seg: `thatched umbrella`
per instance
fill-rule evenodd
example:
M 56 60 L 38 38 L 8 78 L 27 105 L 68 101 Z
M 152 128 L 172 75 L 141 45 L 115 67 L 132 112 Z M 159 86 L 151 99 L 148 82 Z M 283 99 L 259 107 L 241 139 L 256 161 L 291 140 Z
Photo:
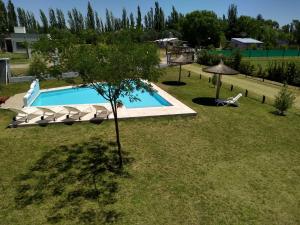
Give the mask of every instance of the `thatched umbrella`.
M 205 72 L 216 74 L 218 75 L 217 78 L 217 86 L 216 95 L 216 99 L 219 99 L 220 88 L 221 84 L 221 76 L 224 75 L 234 75 L 239 74 L 239 72 L 227 66 L 223 63 L 223 60 L 221 60 L 221 62 L 217 65 L 209 67 L 208 67 L 202 70 Z
M 181 77 L 182 65 L 188 64 L 192 63 L 192 60 L 189 59 L 183 55 L 181 55 L 175 59 L 170 62 L 176 64 L 180 66 L 179 74 L 178 83 L 182 82 L 181 81 Z

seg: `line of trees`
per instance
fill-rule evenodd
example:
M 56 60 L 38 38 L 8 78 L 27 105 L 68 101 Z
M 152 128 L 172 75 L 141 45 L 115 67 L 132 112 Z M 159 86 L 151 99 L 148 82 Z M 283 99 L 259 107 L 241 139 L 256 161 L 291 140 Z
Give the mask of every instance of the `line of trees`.
M 279 41 L 283 42 L 290 45 L 300 45 L 300 20 L 294 20 L 289 24 L 280 27 L 277 21 L 267 20 L 260 14 L 255 18 L 243 15 L 239 16 L 237 6 L 233 4 L 229 6 L 227 14 L 220 18 L 212 11 L 194 11 L 185 15 L 177 11 L 173 5 L 170 15 L 166 16 L 164 11 L 157 1 L 143 16 L 138 5 L 136 13 L 128 12 L 123 7 L 121 18 L 115 17 L 111 11 L 106 9 L 105 16 L 101 17 L 93 8 L 90 2 L 88 2 L 86 16 L 76 8 L 70 9 L 65 16 L 61 9 L 56 9 L 50 8 L 48 12 L 41 10 L 39 14 L 40 20 L 37 20 L 32 12 L 18 7 L 16 8 L 11 0 L 5 5 L 3 0 L 0 0 L 0 34 L 13 32 L 13 28 L 18 25 L 25 26 L 28 32 L 35 33 L 47 33 L 54 29 L 67 29 L 75 34 L 79 34 L 83 31 L 90 30 L 97 33 L 111 32 L 126 29 L 141 31 L 146 38 L 150 40 L 155 38 L 168 36 L 170 32 L 174 35 L 184 39 L 194 46 L 205 46 L 212 45 L 216 47 L 223 46 L 233 37 L 250 37 L 258 39 L 264 42 L 266 48 L 275 48 Z

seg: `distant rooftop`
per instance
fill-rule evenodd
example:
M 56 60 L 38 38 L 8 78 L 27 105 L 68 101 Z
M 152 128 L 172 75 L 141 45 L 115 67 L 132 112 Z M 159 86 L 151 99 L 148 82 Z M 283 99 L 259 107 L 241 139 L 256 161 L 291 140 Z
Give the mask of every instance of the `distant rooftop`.
M 178 38 L 163 38 L 165 39 L 160 39 L 154 41 L 156 42 L 169 42 L 178 40 Z
M 252 38 L 232 38 L 232 40 L 238 41 L 238 42 L 246 44 L 263 44 L 263 42 L 257 40 Z

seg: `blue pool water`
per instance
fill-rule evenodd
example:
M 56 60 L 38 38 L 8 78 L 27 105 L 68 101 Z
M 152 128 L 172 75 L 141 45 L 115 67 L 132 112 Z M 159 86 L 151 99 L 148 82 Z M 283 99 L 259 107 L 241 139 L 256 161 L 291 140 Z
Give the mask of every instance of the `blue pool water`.
M 90 104 L 107 103 L 107 101 L 93 89 L 90 87 L 77 87 L 75 88 L 69 88 L 58 90 L 53 91 L 41 92 L 31 105 L 32 106 L 45 106 L 62 105 L 85 104 Z M 171 106 L 171 104 L 158 94 L 155 92 L 151 94 L 147 92 L 143 92 L 136 89 L 134 93 L 140 100 L 140 101 L 131 102 L 128 97 L 121 97 L 120 99 L 126 108 L 135 108 L 154 107 Z

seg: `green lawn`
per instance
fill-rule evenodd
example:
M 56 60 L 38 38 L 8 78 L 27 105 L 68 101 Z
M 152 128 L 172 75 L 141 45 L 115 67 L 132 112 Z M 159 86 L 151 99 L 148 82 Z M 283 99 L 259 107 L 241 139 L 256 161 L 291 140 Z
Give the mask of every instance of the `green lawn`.
M 0 173 L 0 224 L 28 225 L 37 224 L 98 224 L 109 222 L 122 225 L 143 224 L 160 224 L 167 225 L 196 224 L 227 225 L 250 224 L 287 224 L 291 225 L 300 224 L 300 148 L 300 113 L 295 108 L 283 118 L 273 114 L 273 107 L 251 99 L 242 98 L 240 107 L 215 107 L 196 104 L 201 98 L 214 96 L 215 90 L 209 86 L 206 78 L 201 80 L 194 73 L 189 79 L 183 74 L 183 80 L 187 85 L 178 87 L 158 84 L 171 94 L 198 112 L 196 117 L 186 117 L 182 116 L 157 118 L 122 120 L 120 124 L 122 142 L 126 155 L 125 173 L 121 173 L 115 169 L 114 125 L 112 121 L 105 121 L 99 125 L 87 123 L 69 125 L 55 125 L 44 127 L 33 127 L 14 129 L 5 129 L 13 114 L 0 109 L 0 156 L 1 160 Z M 10 94 L 25 90 L 26 84 L 1 87 L 3 93 Z M 161 81 L 176 80 L 178 75 L 178 68 L 170 68 Z M 43 87 L 63 85 L 63 81 L 56 82 L 43 83 Z M 227 97 L 236 94 L 222 88 L 221 97 Z
M 275 62 L 293 62 L 298 66 L 300 67 L 300 57 L 273 57 L 263 58 L 265 57 L 259 58 L 250 58 L 244 57 L 243 60 L 246 61 L 251 62 L 251 64 L 255 65 L 256 69 L 259 64 L 265 69 L 270 64 L 268 63 Z
M 10 58 L 10 63 L 13 64 L 25 64 L 29 63 L 29 60 L 26 53 L 11 53 L 5 52 L 7 53 L 0 52 L 0 58 Z

